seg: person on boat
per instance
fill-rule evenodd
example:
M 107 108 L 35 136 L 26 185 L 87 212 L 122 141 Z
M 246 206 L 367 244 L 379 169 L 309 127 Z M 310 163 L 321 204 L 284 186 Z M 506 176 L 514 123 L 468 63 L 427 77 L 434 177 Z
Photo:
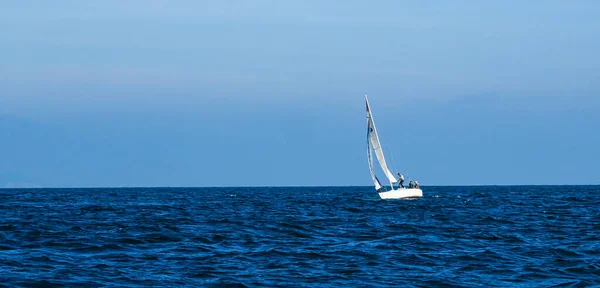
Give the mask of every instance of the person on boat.
M 414 188 L 414 183 L 413 185 L 412 179 L 409 183 L 409 188 Z
M 418 181 L 415 181 L 415 188 L 418 189 L 419 189 L 419 186 Z
M 404 182 L 404 176 L 402 174 L 398 173 L 399 181 L 398 180 L 399 184 L 399 188 L 402 187 L 400 188 L 404 188 L 403 184 Z

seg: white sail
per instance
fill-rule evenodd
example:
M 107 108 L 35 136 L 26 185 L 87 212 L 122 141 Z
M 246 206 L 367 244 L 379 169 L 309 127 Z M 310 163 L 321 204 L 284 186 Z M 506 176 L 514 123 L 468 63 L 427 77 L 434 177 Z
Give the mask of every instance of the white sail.
M 384 173 L 391 183 L 398 182 L 392 172 L 388 169 L 383 153 L 375 126 L 373 118 L 370 109 L 367 96 L 365 94 L 368 128 L 368 140 L 376 155 L 376 157 Z M 374 174 L 370 165 L 372 176 L 375 182 L 376 188 L 379 182 Z M 370 155 L 370 149 L 369 152 L 369 158 L 371 158 Z M 370 159 L 370 164 L 372 161 Z
M 381 183 L 379 181 L 374 172 L 373 165 L 373 161 L 371 152 L 370 129 L 368 129 L 367 134 L 367 151 L 369 168 L 371 175 L 377 191 L 379 191 L 382 187 Z

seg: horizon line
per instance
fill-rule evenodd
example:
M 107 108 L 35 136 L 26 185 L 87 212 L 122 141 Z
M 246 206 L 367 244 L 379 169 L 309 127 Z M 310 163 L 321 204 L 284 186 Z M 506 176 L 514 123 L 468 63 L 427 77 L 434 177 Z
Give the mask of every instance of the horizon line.
M 371 187 L 374 185 L 306 185 L 302 186 L 294 185 L 248 185 L 244 186 L 96 186 L 62 187 L 58 186 L 54 187 L 0 187 L 0 190 L 7 190 L 11 189 L 15 190 L 20 189 L 124 189 L 147 188 L 321 188 L 344 187 Z M 480 187 L 489 186 L 504 187 L 527 186 L 600 186 L 600 182 L 596 184 L 473 184 L 441 185 L 419 185 L 422 187 Z

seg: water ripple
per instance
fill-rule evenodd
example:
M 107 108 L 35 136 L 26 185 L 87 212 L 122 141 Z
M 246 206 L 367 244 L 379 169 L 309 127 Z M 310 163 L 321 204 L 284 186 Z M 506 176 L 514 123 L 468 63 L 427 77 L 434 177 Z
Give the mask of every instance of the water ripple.
M 0 189 L 0 287 L 145 287 L 149 286 L 230 287 L 312 287 L 316 286 L 339 287 L 355 286 L 410 287 L 452 286 L 461 287 L 551 286 L 556 287 L 600 286 L 600 209 L 600 186 L 482 186 L 478 187 L 424 187 L 425 197 L 415 201 L 383 201 L 368 187 L 254 188 L 198 188 L 74 189 Z

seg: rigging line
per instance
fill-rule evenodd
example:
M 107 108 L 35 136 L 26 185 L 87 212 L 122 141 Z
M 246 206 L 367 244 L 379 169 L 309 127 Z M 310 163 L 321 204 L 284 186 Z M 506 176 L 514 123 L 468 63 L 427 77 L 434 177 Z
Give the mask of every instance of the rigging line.
M 383 144 L 385 145 L 387 149 L 385 150 L 389 151 L 391 158 L 393 167 L 396 172 L 394 173 L 398 173 L 401 172 L 397 169 L 397 165 L 396 165 L 392 150 L 391 149 L 388 141 L 387 141 Z M 400 183 L 400 179 L 397 180 L 399 181 L 395 183 Z
M 382 147 L 383 150 L 384 148 L 388 151 L 390 151 L 389 148 L 389 146 L 387 142 L 388 141 L 381 143 L 381 139 L 380 142 L 380 144 Z M 392 182 L 392 180 L 391 179 L 387 179 L 390 181 L 390 186 L 393 191 L 394 184 L 398 182 Z M 386 167 L 391 174 L 394 175 L 393 172 L 389 171 L 389 167 L 387 167 Z M 394 163 L 390 163 L 393 165 L 394 165 Z M 386 165 L 387 166 L 387 162 Z M 392 168 L 394 168 L 393 166 Z M 382 153 L 383 155 L 383 152 Z M 384 172 L 385 174 L 385 171 Z M 395 177 L 394 178 L 395 180 Z
M 409 169 L 407 168 L 403 171 L 402 172 L 398 170 L 396 165 L 393 153 L 392 154 L 391 149 L 388 149 L 389 152 L 390 150 L 390 154 L 392 161 L 392 163 L 397 172 L 395 173 L 400 173 L 405 176 L 405 181 L 409 181 L 412 180 L 410 176 Z M 389 146 L 389 143 L 386 143 L 387 146 Z M 406 167 L 408 167 L 407 165 Z M 405 173 L 402 173 L 403 172 Z
M 389 152 L 390 150 L 390 155 L 392 160 L 392 164 L 394 169 L 396 172 L 397 173 L 399 172 L 398 168 L 395 162 L 393 153 L 390 147 L 389 142 L 385 141 L 387 142 L 385 144 L 387 148 L 386 148 Z
M 394 170 L 398 173 L 401 172 L 398 170 L 398 166 L 397 166 L 395 161 L 394 154 L 391 149 L 389 144 L 390 143 L 386 141 L 385 145 L 389 148 L 386 150 L 390 151 L 391 161 L 392 159 L 392 165 L 394 166 Z

